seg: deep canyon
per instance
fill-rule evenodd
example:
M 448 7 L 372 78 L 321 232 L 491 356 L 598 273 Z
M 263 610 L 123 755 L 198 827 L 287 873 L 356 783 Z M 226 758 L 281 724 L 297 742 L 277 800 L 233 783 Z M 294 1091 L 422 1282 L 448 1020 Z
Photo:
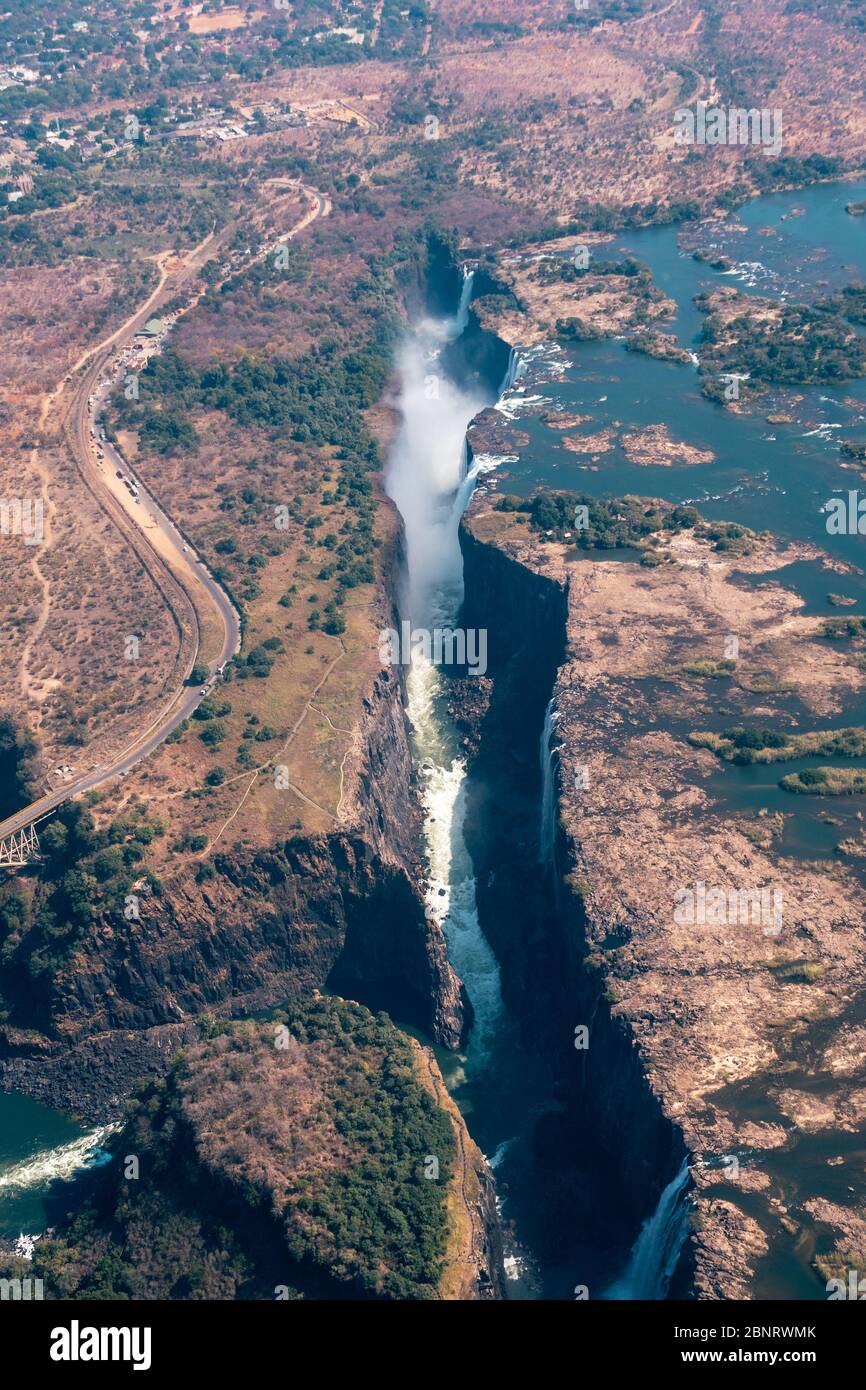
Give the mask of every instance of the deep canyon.
M 815 564 L 814 546 L 774 550 L 769 540 L 753 559 L 724 562 L 696 538 L 670 545 L 672 564 L 648 571 L 634 554 L 591 556 L 528 529 L 525 513 L 498 511 L 484 481 L 516 433 L 507 413 L 489 410 L 522 369 L 517 352 L 482 324 L 472 299 L 501 287 L 456 265 L 448 248 L 437 241 L 403 285 L 411 325 L 395 360 L 395 419 L 386 487 L 394 506 L 377 617 L 382 629 L 452 627 L 486 636 L 484 667 L 436 666 L 418 652 L 408 664 L 384 666 L 370 686 L 350 763 L 339 831 L 215 857 L 215 877 L 179 876 L 149 903 L 142 926 L 105 921 L 47 990 L 22 983 L 0 1037 L 3 1083 L 96 1123 L 116 1118 L 134 1080 L 163 1074 L 173 1050 L 197 1037 L 196 1019 L 255 1015 L 324 990 L 385 1011 L 437 1053 L 429 1074 L 476 1176 L 462 1260 L 474 1273 L 453 1297 L 564 1298 L 821 1296 L 810 1261 L 854 1257 L 860 1226 L 847 1205 L 839 1150 L 856 1146 L 856 1116 L 839 1095 L 820 1093 L 834 1120 L 825 1138 L 812 1103 L 818 1056 L 837 1077 L 856 1076 L 854 1061 L 835 1054 L 824 1031 L 845 991 L 860 992 L 856 925 L 836 890 L 807 922 L 816 887 L 803 872 L 786 885 L 803 913 L 791 948 L 738 936 L 713 945 L 683 934 L 673 969 L 663 922 L 670 885 L 713 874 L 772 874 L 752 831 L 707 810 L 712 754 L 684 750 L 685 721 L 714 728 L 714 688 L 683 684 L 682 659 L 710 661 L 729 629 L 761 630 L 764 703 L 773 704 L 766 669 L 782 670 L 815 634 L 779 569 Z M 860 677 L 813 642 L 805 691 L 815 713 L 836 714 L 829 687 L 859 689 Z M 799 1142 L 805 1162 L 822 1166 L 809 1204 L 790 1169 L 792 1120 L 813 1138 Z M 718 1177 L 719 1166 L 734 1155 L 744 1175 L 735 1192 Z M 764 1072 L 775 1088 L 770 1108 L 758 1101 Z M 791 1078 L 785 1093 L 772 1080 L 775 1063 Z

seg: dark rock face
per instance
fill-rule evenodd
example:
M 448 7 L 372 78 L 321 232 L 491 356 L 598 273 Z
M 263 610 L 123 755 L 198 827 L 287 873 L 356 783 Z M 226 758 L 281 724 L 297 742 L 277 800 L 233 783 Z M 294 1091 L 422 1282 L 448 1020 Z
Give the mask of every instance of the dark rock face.
M 402 1001 L 410 1020 L 427 1029 L 433 1022 L 438 943 L 430 935 L 423 911 L 405 874 L 378 859 L 359 838 L 336 836 L 294 843 L 247 858 L 224 856 L 217 877 L 199 885 L 187 875 L 162 897 L 145 901 L 140 921 L 106 929 L 98 949 L 56 980 L 52 1011 L 55 1034 L 76 1040 L 95 1031 L 158 1026 L 200 1012 L 248 1012 L 339 980 L 347 991 L 370 989 L 399 1016 Z
M 615 1165 L 625 1197 L 629 1201 L 635 1229 L 653 1211 L 661 1191 L 679 1167 L 686 1152 L 682 1134 L 665 1115 L 647 1077 L 639 1049 L 624 1020 L 612 1016 L 603 975 L 587 963 L 587 925 L 583 902 L 573 869 L 562 857 L 558 863 L 556 913 L 567 952 L 567 975 L 574 1019 L 590 1027 L 592 1045 L 581 1054 L 580 1101 L 576 1110 L 576 1137 L 584 1123 L 583 1104 L 590 1106 L 591 1122 L 601 1147 Z M 687 1241 L 671 1292 L 671 1297 L 689 1297 L 691 1250 Z M 556 847 L 561 857 L 564 853 L 562 842 Z
M 127 1097 L 138 1083 L 161 1077 L 178 1049 L 196 1040 L 198 1033 L 196 1022 L 190 1021 L 134 1031 L 117 1030 L 88 1037 L 71 1047 L 62 1047 L 44 1037 L 30 1033 L 20 1040 L 4 1040 L 4 1054 L 0 1062 L 0 1081 L 4 1088 L 23 1092 L 48 1105 L 71 1112 L 94 1124 L 122 1118 Z
M 548 1041 L 560 1003 L 560 940 L 551 927 L 551 902 L 538 861 L 539 735 L 562 653 L 566 591 L 516 566 L 497 548 L 480 544 L 467 529 L 460 534 L 464 560 L 465 599 L 459 623 L 466 628 L 487 628 L 488 672 L 484 677 L 468 676 L 452 683 L 451 705 L 472 761 L 468 790 L 467 842 L 476 872 L 477 896 L 482 923 L 501 964 L 503 996 L 516 1013 L 533 1017 L 533 1036 Z
M 481 327 L 475 310 L 470 307 L 467 326 L 460 337 L 450 342 L 442 352 L 442 364 L 453 379 L 462 383 L 464 387 L 473 388 L 489 398 L 491 391 L 496 393 L 505 376 L 508 367 L 511 350 L 507 344 L 493 333 Z

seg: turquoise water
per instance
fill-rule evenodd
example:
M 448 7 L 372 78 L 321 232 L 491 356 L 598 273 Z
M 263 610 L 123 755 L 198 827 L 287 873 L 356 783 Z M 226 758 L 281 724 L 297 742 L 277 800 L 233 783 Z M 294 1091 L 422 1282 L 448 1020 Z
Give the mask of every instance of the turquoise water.
M 767 195 L 748 204 L 720 222 L 686 226 L 681 233 L 673 227 L 653 228 L 629 233 L 611 243 L 617 249 L 634 254 L 651 266 L 656 282 L 679 306 L 671 327 L 684 347 L 691 347 L 700 334 L 703 317 L 691 301 L 696 294 L 727 284 L 747 293 L 769 295 L 784 300 L 808 303 L 854 280 L 866 279 L 866 227 L 863 219 L 850 217 L 845 211 L 846 204 L 866 197 L 866 182 L 862 180 L 838 184 L 822 184 L 798 192 Z M 733 273 L 718 273 L 691 258 L 695 248 L 714 258 L 724 256 L 733 263 Z
M 523 494 L 539 483 L 597 493 L 637 492 L 700 505 L 705 514 L 825 545 L 828 541 L 821 505 L 835 489 L 857 487 L 858 474 L 842 467 L 838 449 L 841 440 L 866 438 L 866 380 L 768 393 L 750 414 L 735 413 L 702 397 L 695 368 L 625 352 L 621 340 L 564 346 L 572 365 L 562 381 L 532 387 L 568 412 L 592 417 L 580 430 L 589 433 L 618 424 L 637 428 L 663 421 L 674 437 L 715 455 L 715 462 L 686 468 L 638 467 L 629 463 L 619 445 L 599 459 L 597 472 L 563 446 L 561 434 L 537 419 L 522 418 L 519 425 L 531 435 L 518 463 L 508 465 L 496 474 L 500 489 Z M 673 226 L 634 232 L 600 249 L 605 256 L 632 253 L 650 266 L 657 284 L 679 305 L 676 318 L 657 327 L 676 334 L 682 346 L 693 348 L 704 319 L 691 301 L 697 293 L 727 285 L 746 291 L 806 301 L 853 280 L 866 280 L 866 220 L 845 214 L 845 203 L 866 197 L 866 181 L 841 185 L 820 185 L 800 192 L 763 197 L 723 222 L 679 231 Z M 747 279 L 717 272 L 691 258 L 694 244 L 712 254 L 724 248 L 737 264 L 765 267 L 765 276 L 750 270 Z M 864 537 L 832 537 L 834 553 L 857 564 L 864 560 Z M 791 413 L 792 424 L 769 425 L 766 416 Z M 762 237 L 759 228 L 774 228 L 774 238 Z

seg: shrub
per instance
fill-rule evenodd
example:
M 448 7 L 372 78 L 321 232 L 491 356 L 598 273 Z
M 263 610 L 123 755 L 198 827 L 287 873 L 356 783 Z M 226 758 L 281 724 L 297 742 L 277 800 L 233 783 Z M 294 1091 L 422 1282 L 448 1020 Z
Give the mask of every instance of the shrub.
M 222 743 L 226 736 L 226 727 L 222 721 L 214 719 L 206 724 L 205 728 L 199 733 L 200 740 L 209 747 L 215 747 Z

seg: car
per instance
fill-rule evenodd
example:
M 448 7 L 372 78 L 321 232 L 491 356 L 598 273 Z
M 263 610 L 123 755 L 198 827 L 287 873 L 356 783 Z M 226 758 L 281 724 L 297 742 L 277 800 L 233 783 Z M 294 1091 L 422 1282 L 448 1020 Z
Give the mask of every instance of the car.
M 124 475 L 123 474 L 121 470 L 117 470 L 116 473 L 116 477 L 120 479 L 122 479 Z

